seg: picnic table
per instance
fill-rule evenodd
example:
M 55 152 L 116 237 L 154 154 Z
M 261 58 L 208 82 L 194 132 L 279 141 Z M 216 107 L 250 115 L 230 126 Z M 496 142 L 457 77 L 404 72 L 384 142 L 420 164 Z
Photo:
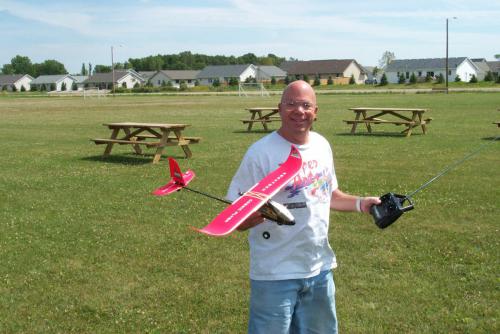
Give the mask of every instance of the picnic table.
M 171 124 L 149 123 L 121 122 L 120 123 L 108 123 L 102 124 L 112 131 L 110 138 L 101 138 L 91 139 L 96 145 L 107 144 L 104 153 L 104 157 L 109 156 L 112 150 L 114 144 L 125 145 L 131 145 L 136 154 L 142 154 L 141 145 L 151 148 L 156 148 L 153 163 L 157 163 L 160 159 L 163 151 L 166 146 L 181 146 L 187 159 L 193 155 L 188 145 L 198 143 L 202 137 L 191 137 L 183 136 L 182 132 L 189 124 Z
M 500 121 L 495 121 L 497 122 L 493 122 L 493 124 L 497 124 L 498 127 L 500 127 Z M 500 107 L 499 109 L 496 110 L 500 111 Z
M 411 135 L 413 128 L 420 126 L 424 135 L 426 132 L 426 125 L 429 124 L 432 118 L 422 119 L 425 112 L 429 111 L 428 109 L 414 108 L 396 108 L 374 107 L 356 107 L 354 108 L 348 108 L 355 113 L 355 120 L 343 120 L 348 124 L 352 124 L 351 133 L 352 134 L 356 133 L 357 125 L 361 123 L 365 125 L 369 133 L 372 133 L 372 125 L 377 124 L 387 124 L 402 125 L 406 128 L 400 132 L 408 137 Z M 392 116 L 389 118 L 386 116 Z
M 251 115 L 249 119 L 240 119 L 244 124 L 248 124 L 247 131 L 250 131 L 252 128 L 254 123 L 261 123 L 263 127 L 266 132 L 268 130 L 267 123 L 280 120 L 280 117 L 276 115 L 279 111 L 278 107 L 254 107 L 252 108 L 246 108 L 245 110 L 249 111 Z

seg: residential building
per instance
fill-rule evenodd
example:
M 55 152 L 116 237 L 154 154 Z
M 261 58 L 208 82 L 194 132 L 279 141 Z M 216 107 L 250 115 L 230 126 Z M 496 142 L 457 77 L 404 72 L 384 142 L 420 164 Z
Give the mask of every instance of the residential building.
M 276 81 L 282 81 L 286 78 L 287 74 L 287 73 L 280 68 L 276 66 L 272 65 L 260 65 L 256 66 L 256 80 L 259 82 L 270 82 L 274 76 Z
M 152 76 L 156 74 L 159 71 L 138 71 L 137 73 L 143 78 L 146 83 L 147 83 L 151 80 Z
M 493 75 L 497 78 L 500 76 L 500 61 L 488 61 L 487 63 Z
M 27 92 L 31 89 L 31 83 L 34 79 L 30 75 L 24 74 L 26 75 L 20 74 L 15 74 L 11 75 L 0 75 L 0 90 L 13 91 L 13 90 L 17 91 L 21 91 L 23 86 Z
M 207 66 L 197 75 L 200 85 L 212 85 L 215 80 L 219 80 L 220 84 L 228 84 L 231 78 L 236 78 L 239 82 L 243 82 L 249 78 L 256 78 L 257 74 L 256 66 L 252 64 L 245 64 L 243 65 L 211 65 Z
M 490 67 L 489 67 L 487 62 L 486 59 L 482 58 L 472 58 L 471 60 L 478 69 L 476 78 L 477 76 L 478 81 L 483 81 L 488 71 L 490 71 Z
M 145 82 L 144 78 L 135 71 L 131 69 L 127 70 L 114 70 L 114 78 L 115 88 L 119 87 L 126 88 L 132 88 L 137 85 L 143 85 Z M 106 73 L 96 73 L 91 76 L 86 80 L 84 82 L 85 87 L 93 88 L 106 89 L 112 89 L 113 85 L 113 72 L 108 72 Z
M 38 77 L 31 82 L 32 87 L 36 86 L 36 89 L 39 91 L 43 90 L 44 91 L 63 91 L 63 90 L 67 91 L 71 90 L 72 85 L 75 80 L 71 75 L 67 74 L 61 74 L 57 75 L 42 75 Z
M 280 64 L 280 68 L 288 73 L 288 75 L 302 78 L 306 74 L 310 82 L 313 82 L 315 78 L 319 78 L 321 83 L 325 85 L 330 77 L 337 84 L 348 84 L 350 79 L 353 76 L 356 84 L 363 84 L 367 78 L 367 74 L 363 68 L 353 59 L 330 59 L 328 60 L 294 61 L 286 61 Z
M 184 82 L 187 87 L 194 87 L 197 79 L 197 75 L 201 72 L 198 70 L 161 70 L 156 72 L 150 77 L 150 83 L 154 86 L 159 86 L 170 85 L 173 87 L 179 88 L 181 83 Z
M 431 58 L 427 59 L 397 59 L 392 61 L 385 69 L 386 76 L 389 83 L 398 83 L 400 75 L 403 74 L 406 80 L 410 78 L 412 73 L 414 73 L 418 81 L 423 81 L 427 75 L 431 76 L 433 78 L 438 77 L 441 73 L 446 79 L 446 58 Z M 457 75 L 458 75 L 461 81 L 468 82 L 472 77 L 472 75 L 478 76 L 478 68 L 468 57 L 452 57 L 448 59 L 448 81 L 454 81 Z

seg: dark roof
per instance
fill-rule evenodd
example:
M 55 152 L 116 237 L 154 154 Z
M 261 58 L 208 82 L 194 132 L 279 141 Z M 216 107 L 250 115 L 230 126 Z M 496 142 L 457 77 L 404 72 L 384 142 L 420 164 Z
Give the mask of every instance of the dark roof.
M 88 83 L 111 83 L 113 80 L 113 72 L 107 72 L 105 73 L 96 73 L 91 76 L 84 82 Z M 115 70 L 114 72 L 114 76 L 115 82 L 116 82 L 128 74 L 135 76 L 140 79 L 144 80 L 142 76 L 141 76 L 136 72 L 132 70 Z
M 322 60 L 300 61 L 286 61 L 281 63 L 280 68 L 285 71 L 290 75 L 311 74 L 333 74 L 337 73 L 342 74 L 353 61 L 363 72 L 363 68 L 353 59 L 331 59 L 329 60 Z
M 159 71 L 161 72 L 173 80 L 195 80 L 200 72 L 199 70 L 163 70 Z
M 272 77 L 286 77 L 287 75 L 287 73 L 280 68 L 273 65 L 261 65 L 263 66 L 258 66 L 258 70 L 263 72 L 263 73 L 271 78 Z
M 15 74 L 11 75 L 0 75 L 0 85 L 7 85 L 16 83 L 19 80 L 25 76 L 24 74 Z
M 431 69 L 446 69 L 446 58 L 428 58 L 426 59 L 398 59 L 394 60 L 389 64 L 385 70 L 385 72 L 394 72 L 401 71 L 401 72 L 422 70 Z M 448 69 L 455 69 L 468 58 L 466 57 L 448 57 Z
M 68 77 L 73 78 L 68 74 L 59 74 L 55 75 L 41 75 L 34 79 L 34 80 L 30 83 L 34 85 L 41 84 L 49 84 L 56 83 Z
M 492 72 L 499 73 L 500 71 L 500 61 L 488 61 L 487 63 Z
M 217 78 L 222 77 L 229 78 L 234 77 L 238 77 L 249 67 L 254 65 L 250 64 L 244 64 L 242 65 L 210 65 L 205 67 L 197 76 L 197 78 Z

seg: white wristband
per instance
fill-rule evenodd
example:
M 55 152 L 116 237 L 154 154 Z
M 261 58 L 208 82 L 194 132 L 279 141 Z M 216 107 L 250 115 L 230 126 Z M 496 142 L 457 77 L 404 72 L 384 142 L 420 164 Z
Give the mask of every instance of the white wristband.
M 355 205 L 357 213 L 358 212 L 362 212 L 361 207 L 361 202 L 363 198 L 361 197 L 357 197 Z

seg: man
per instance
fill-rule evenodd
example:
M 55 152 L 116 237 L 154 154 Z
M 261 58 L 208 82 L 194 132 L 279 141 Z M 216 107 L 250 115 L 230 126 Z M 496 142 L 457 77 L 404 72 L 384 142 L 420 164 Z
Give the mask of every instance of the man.
M 293 143 L 300 151 L 304 164 L 298 175 L 272 199 L 279 203 L 295 203 L 296 209 L 290 209 L 296 220 L 295 226 L 281 226 L 266 220 L 257 212 L 250 216 L 238 229 L 242 231 L 249 229 L 251 294 L 250 299 L 250 315 L 248 332 L 252 334 L 261 333 L 337 333 L 337 324 L 334 294 L 335 290 L 332 269 L 336 267 L 336 258 L 328 242 L 329 210 L 369 212 L 370 206 L 381 203 L 377 197 L 362 198 L 344 193 L 338 189 L 333 163 L 333 156 L 329 143 L 320 135 L 310 130 L 318 111 L 314 89 L 305 81 L 294 81 L 285 89 L 278 107 L 282 123 L 278 130 L 262 138 L 250 147 L 232 181 L 226 198 L 233 200 L 285 161 Z

